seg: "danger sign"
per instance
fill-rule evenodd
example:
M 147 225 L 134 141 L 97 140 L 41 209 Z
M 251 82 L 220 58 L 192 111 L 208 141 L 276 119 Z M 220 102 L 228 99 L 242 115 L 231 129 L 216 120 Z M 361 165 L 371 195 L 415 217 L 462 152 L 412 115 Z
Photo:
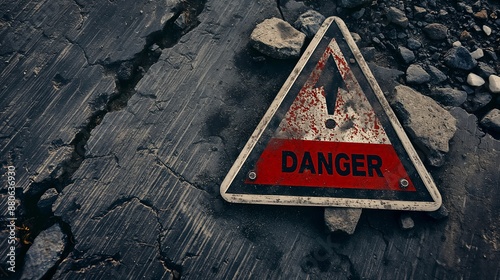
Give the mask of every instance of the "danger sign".
M 233 202 L 297 205 L 322 205 L 392 209 L 425 210 L 430 211 L 439 208 L 442 200 L 433 182 L 394 115 L 345 26 L 339 18 L 331 17 L 326 20 L 272 104 L 226 177 L 221 187 L 221 194 L 227 200 Z

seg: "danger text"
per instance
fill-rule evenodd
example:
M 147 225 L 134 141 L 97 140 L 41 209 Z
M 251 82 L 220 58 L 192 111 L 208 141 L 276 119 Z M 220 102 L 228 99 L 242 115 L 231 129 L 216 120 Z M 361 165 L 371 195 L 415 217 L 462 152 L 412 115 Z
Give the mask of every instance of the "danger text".
M 332 153 L 326 153 L 322 152 L 312 153 L 306 151 L 302 153 L 298 153 L 291 151 L 284 150 L 282 153 L 282 173 L 289 173 L 294 172 L 303 173 L 307 171 L 312 174 L 326 174 L 330 175 L 337 174 L 341 176 L 356 176 L 383 177 L 382 169 L 382 161 L 381 156 L 369 154 L 355 154 L 339 153 L 335 155 Z

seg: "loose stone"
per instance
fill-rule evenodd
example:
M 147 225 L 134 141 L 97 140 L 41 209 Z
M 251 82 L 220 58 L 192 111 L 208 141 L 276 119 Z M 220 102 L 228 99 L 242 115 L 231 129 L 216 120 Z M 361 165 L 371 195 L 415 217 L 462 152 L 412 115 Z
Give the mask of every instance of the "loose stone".
M 479 76 L 473 73 L 469 73 L 469 74 L 467 77 L 467 83 L 472 86 L 477 87 L 482 86 L 485 82 L 485 80 Z
M 496 75 L 490 75 L 488 79 L 489 83 L 489 88 L 492 93 L 500 93 L 500 77 Z
M 257 25 L 251 35 L 251 43 L 253 47 L 264 54 L 277 59 L 283 59 L 299 57 L 302 46 L 304 43 L 306 36 L 305 34 L 295 29 L 287 22 L 277 18 L 270 18 L 272 19 L 267 19 Z

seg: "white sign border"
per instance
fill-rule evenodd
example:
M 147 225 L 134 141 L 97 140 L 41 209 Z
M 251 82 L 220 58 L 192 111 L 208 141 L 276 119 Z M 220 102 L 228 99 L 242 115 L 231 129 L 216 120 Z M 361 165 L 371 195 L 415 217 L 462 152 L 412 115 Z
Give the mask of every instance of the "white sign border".
M 282 205 L 309 206 L 338 207 L 382 209 L 418 211 L 435 211 L 442 205 L 442 198 L 431 176 L 427 171 L 389 104 L 352 37 L 344 22 L 339 17 L 329 17 L 324 22 L 293 70 L 260 122 L 226 176 L 220 187 L 220 194 L 226 201 L 238 203 Z M 322 39 L 329 27 L 333 22 L 337 24 L 356 60 L 382 107 L 385 111 L 394 129 L 414 166 L 434 201 L 430 202 L 363 199 L 324 197 L 291 196 L 277 195 L 232 194 L 226 192 L 260 138 L 309 59 Z

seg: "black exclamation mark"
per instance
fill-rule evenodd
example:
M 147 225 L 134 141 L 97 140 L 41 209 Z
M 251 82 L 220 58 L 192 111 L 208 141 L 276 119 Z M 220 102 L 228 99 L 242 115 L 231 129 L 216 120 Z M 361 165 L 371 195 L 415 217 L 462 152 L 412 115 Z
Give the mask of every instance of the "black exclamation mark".
M 335 62 L 330 55 L 326 62 L 325 68 L 323 69 L 319 78 L 315 86 L 317 88 L 323 87 L 325 94 L 327 112 L 330 117 L 325 122 L 325 126 L 330 129 L 334 129 L 337 125 L 333 118 L 338 91 L 341 88 L 345 89 L 345 83 L 339 71 Z

